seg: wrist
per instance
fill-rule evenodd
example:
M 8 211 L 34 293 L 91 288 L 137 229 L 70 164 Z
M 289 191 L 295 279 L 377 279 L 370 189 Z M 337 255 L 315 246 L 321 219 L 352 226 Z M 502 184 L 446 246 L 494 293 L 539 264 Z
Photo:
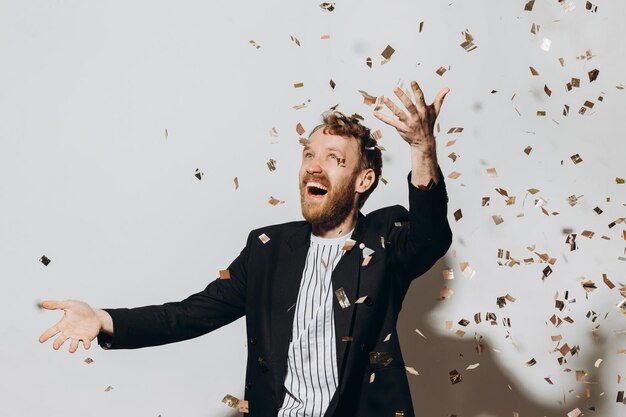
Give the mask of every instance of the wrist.
M 112 318 L 109 313 L 104 310 L 100 309 L 96 309 L 95 311 L 98 318 L 100 322 L 100 331 L 109 335 L 113 336 L 113 322 Z

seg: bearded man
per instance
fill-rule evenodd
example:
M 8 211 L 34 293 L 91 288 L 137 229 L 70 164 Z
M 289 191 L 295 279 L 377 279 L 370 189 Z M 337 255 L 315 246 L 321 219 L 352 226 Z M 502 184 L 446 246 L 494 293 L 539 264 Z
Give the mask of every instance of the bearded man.
M 40 336 L 41 343 L 56 335 L 53 347 L 57 350 L 70 339 L 70 352 L 75 352 L 81 342 L 86 350 L 94 339 L 105 349 L 125 349 L 159 345 L 193 338 L 215 330 L 245 315 L 248 345 L 245 397 L 247 411 L 251 417 L 380 417 L 415 416 L 395 325 L 411 280 L 424 274 L 450 247 L 452 235 L 447 218 L 447 196 L 443 177 L 437 163 L 433 126 L 448 89 L 441 90 L 432 104 L 426 106 L 420 86 L 411 82 L 415 102 L 399 88 L 393 90 L 407 111 L 385 98 L 381 99 L 396 118 L 374 112 L 377 118 L 394 127 L 410 147 L 411 171 L 408 177 L 409 211 L 398 204 L 364 215 L 359 211 L 381 178 L 382 162 L 380 149 L 358 117 L 348 117 L 338 112 L 324 113 L 322 124 L 314 128 L 304 146 L 299 177 L 302 213 L 305 220 L 264 227 L 251 232 L 241 253 L 229 266 L 230 278 L 213 280 L 204 290 L 178 302 L 128 309 L 95 309 L 80 301 L 44 301 L 42 308 L 64 310 L 64 318 Z

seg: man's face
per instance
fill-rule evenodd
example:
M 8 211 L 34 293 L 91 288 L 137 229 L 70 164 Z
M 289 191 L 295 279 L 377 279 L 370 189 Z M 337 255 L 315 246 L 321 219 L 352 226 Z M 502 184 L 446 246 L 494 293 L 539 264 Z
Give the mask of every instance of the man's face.
M 323 128 L 320 128 L 310 136 L 308 144 L 303 150 L 302 163 L 299 174 L 302 213 L 304 218 L 311 223 L 327 229 L 331 229 L 341 224 L 355 207 L 357 194 L 355 190 L 355 184 L 358 172 L 359 156 L 358 144 L 356 138 L 346 138 L 341 136 L 323 133 Z

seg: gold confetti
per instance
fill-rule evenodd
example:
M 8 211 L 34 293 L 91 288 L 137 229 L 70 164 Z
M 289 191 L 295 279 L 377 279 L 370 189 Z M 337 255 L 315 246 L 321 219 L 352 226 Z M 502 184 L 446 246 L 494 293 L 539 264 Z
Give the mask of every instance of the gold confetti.
M 599 360 L 598 358 L 594 364 L 595 367 L 598 368 L 599 368 L 599 367 L 603 361 L 603 359 L 599 358 Z
M 204 174 L 205 173 L 201 172 L 198 168 L 195 171 L 195 177 L 199 180 L 201 180 Z
M 489 206 L 490 204 L 490 197 L 482 197 L 482 201 L 481 205 L 482 207 Z
M 294 88 L 300 88 L 304 86 L 304 83 L 302 82 L 298 82 L 300 83 L 294 83 Z
M 239 187 L 239 182 L 237 177 L 235 177 L 234 180 L 235 189 L 236 191 Z
M 538 33 L 540 26 L 534 23 L 533 22 L 531 29 L 531 33 L 536 34 Z
M 487 171 L 488 176 L 494 178 L 492 177 L 497 177 L 497 173 L 495 168 L 489 168 L 485 171 Z
M 617 177 L 616 176 L 615 182 L 616 180 L 616 184 L 623 184 L 625 183 L 625 179 Z
M 320 39 L 325 40 L 330 39 L 330 34 L 325 34 L 321 35 Z
M 458 133 L 462 133 L 464 129 L 463 127 L 452 127 L 454 128 L 450 128 L 447 133 L 449 134 Z
M 265 244 L 270 241 L 270 238 L 264 233 L 258 237 L 263 244 Z
M 301 123 L 298 123 L 296 126 L 296 131 L 298 135 L 303 135 L 305 132 L 305 130 Z
M 504 222 L 501 215 L 493 215 L 492 218 L 495 224 L 498 225 Z
M 473 42 L 474 38 L 473 37 L 469 32 L 470 31 L 466 29 L 466 30 L 463 34 L 465 39 L 466 40 L 459 45 L 465 50 L 465 51 L 470 52 L 476 49 L 477 49 L 477 47 Z
M 454 171 L 453 171 L 446 177 L 452 179 L 456 179 L 460 177 L 461 175 L 461 173 Z
M 425 339 L 427 339 L 427 338 L 419 329 L 415 329 L 415 332 L 419 334 L 419 335 Z
M 457 222 L 463 217 L 461 209 L 459 209 L 454 212 L 454 217 Z
M 390 333 L 388 334 L 387 335 L 383 341 L 384 342 L 388 342 L 391 338 L 392 334 Z
M 370 95 L 370 94 L 363 90 L 358 90 L 359 93 L 363 96 L 364 100 L 364 104 L 369 105 L 375 104 L 377 100 L 377 97 L 373 96 Z
M 449 374 L 450 382 L 451 380 L 452 384 L 456 384 L 462 382 L 462 378 L 460 373 L 455 369 L 449 372 Z
M 577 164 L 583 161 L 579 154 L 575 154 L 570 157 L 574 164 Z
M 229 279 L 231 278 L 229 270 L 220 270 L 219 273 L 219 278 L 222 279 Z
M 596 6 L 589 1 L 587 1 L 585 6 L 587 10 L 593 13 L 597 12 L 597 10 L 598 6 Z
M 476 271 L 475 271 L 470 267 L 468 262 L 462 262 L 461 261 L 460 266 L 461 271 L 466 278 L 471 279 L 476 275 Z
M 455 162 L 459 156 L 454 152 L 453 152 L 448 155 L 448 157 L 454 162 Z
M 329 83 L 331 89 L 334 90 L 336 85 L 336 83 L 331 79 Z
M 478 363 L 474 363 L 476 364 L 471 364 L 465 369 L 467 370 L 471 370 L 476 369 L 480 364 Z
M 615 286 L 612 281 L 608 278 L 606 274 L 603 274 L 603 281 L 607 286 L 610 290 L 611 289 L 615 288 Z
M 168 129 L 165 129 L 165 138 L 167 141 L 168 137 Z
M 592 82 L 596 80 L 599 74 L 599 70 L 595 69 L 592 70 L 588 72 L 589 81 Z
M 254 40 L 250 40 L 249 43 L 253 45 L 253 47 L 254 45 L 256 49 L 258 49 L 262 46 L 260 45 L 258 45 Z
M 268 202 L 270 205 L 277 206 L 277 205 L 285 203 L 286 202 L 275 198 L 272 196 L 271 195 L 268 201 Z
M 532 359 L 527 362 L 526 361 L 526 366 L 529 367 L 534 366 L 536 363 L 536 361 L 533 357 Z
M 47 257 L 44 255 L 38 260 L 46 266 L 52 261 Z
M 370 68 L 372 68 L 372 59 L 371 57 L 367 57 L 366 61 L 366 65 Z
M 578 417 L 582 415 L 582 412 L 577 408 L 573 409 L 575 410 L 570 411 L 567 415 L 567 417 Z
M 446 280 L 450 280 L 454 279 L 454 272 L 453 268 L 447 268 L 442 271 L 443 279 Z
M 524 11 L 532 11 L 535 1 L 536 0 L 530 0 L 525 4 Z
M 411 374 L 414 375 L 418 376 L 419 374 L 417 370 L 415 370 L 415 368 L 409 366 L 405 366 L 406 371 Z
M 344 244 L 342 248 L 342 250 L 346 251 L 350 251 L 354 246 L 356 243 L 356 241 L 351 239 L 347 239 Z
M 115 388 L 111 386 L 109 386 L 103 391 L 108 392 L 109 392 Z
M 443 67 L 439 67 L 436 71 L 436 72 L 439 76 L 443 76 L 443 74 L 448 70 L 442 66 Z
M 545 38 L 542 40 L 542 44 L 540 46 L 541 49 L 547 52 L 550 50 L 551 42 L 551 40 L 547 38 Z
M 438 297 L 437 301 L 441 301 L 445 299 L 449 299 L 452 295 L 454 292 L 454 291 L 446 286 L 443 286 L 440 290 L 439 299 Z
M 550 97 L 552 93 L 552 92 L 547 85 L 544 85 L 544 92 Z
M 355 304 L 362 304 L 367 298 L 367 296 L 363 296 L 356 300 Z
M 87 364 L 90 364 L 94 362 L 92 358 L 88 357 L 83 361 Z
M 290 36 L 291 40 L 298 46 L 301 46 L 300 41 L 298 40 L 299 39 L 293 36 Z
M 370 376 L 369 383 L 373 383 L 375 380 L 375 375 L 376 377 L 375 373 L 372 373 Z
M 324 2 L 326 3 L 321 3 L 320 6 L 323 9 L 329 12 L 332 12 L 335 8 L 335 3 L 330 3 Z
M 335 291 L 336 296 L 342 309 L 344 309 L 350 306 L 350 303 L 348 299 L 344 289 L 341 287 Z
M 537 111 L 537 116 L 546 116 L 546 112 L 544 111 Z
M 538 76 L 539 74 L 532 66 L 528 68 L 530 69 L 530 71 L 533 76 Z
M 446 147 L 448 147 L 454 145 L 456 142 L 456 140 L 450 140 L 452 141 L 448 141 L 446 145 Z
M 395 51 L 390 45 L 388 45 L 381 54 L 386 60 L 389 60 Z
M 271 172 L 276 170 L 276 160 L 272 159 L 271 159 L 266 163 L 268 167 L 268 168 L 270 171 Z
M 549 377 L 545 377 L 544 380 L 545 380 L 551 385 L 553 385 L 553 383 L 551 379 Z

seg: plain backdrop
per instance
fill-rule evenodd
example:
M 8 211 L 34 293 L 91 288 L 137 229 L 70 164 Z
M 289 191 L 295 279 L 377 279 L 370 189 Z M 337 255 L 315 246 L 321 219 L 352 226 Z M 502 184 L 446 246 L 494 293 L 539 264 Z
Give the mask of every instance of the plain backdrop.
M 238 415 L 220 402 L 225 395 L 243 396 L 246 349 L 243 319 L 193 341 L 133 351 L 104 351 L 97 347 L 71 355 L 36 342 L 39 335 L 61 317 L 61 312 L 42 312 L 36 305 L 42 299 L 82 299 L 97 307 L 130 307 L 179 300 L 206 287 L 239 254 L 252 227 L 301 219 L 297 181 L 301 152 L 296 125 L 300 122 L 308 134 L 328 108 L 361 115 L 367 125 L 382 132 L 385 179 L 364 207 L 364 213 L 390 204 L 407 204 L 406 176 L 411 166 L 408 148 L 393 129 L 376 120 L 359 90 L 379 98 L 417 79 L 430 103 L 440 88 L 450 88 L 437 125 L 438 158 L 447 182 L 454 242 L 449 253 L 411 287 L 398 325 L 406 363 L 420 373 L 409 376 L 417 416 L 439 417 L 564 416 L 578 409 L 587 416 L 619 417 L 626 406 L 615 401 L 626 386 L 626 317 L 618 306 L 626 280 L 624 206 L 626 202 L 624 124 L 626 97 L 625 1 L 570 1 L 538 0 L 526 11 L 527 0 L 336 1 L 331 12 L 315 1 L 0 1 L 0 345 L 0 416 L 62 416 L 209 417 Z M 459 371 L 463 381 L 452 385 L 449 372 Z M 468 52 L 461 44 L 469 38 L 476 48 Z M 395 51 L 387 61 L 381 54 L 389 46 Z M 438 301 L 443 286 L 453 293 Z M 276 171 L 268 170 L 268 160 L 276 160 Z M 444 271 L 452 270 L 453 280 L 444 280 Z M 575 249 L 565 241 L 575 233 Z M 511 296 L 501 308 L 496 299 Z M 270 196 L 285 203 L 269 205 Z M 39 260 L 44 255 L 52 261 L 46 266 Z

